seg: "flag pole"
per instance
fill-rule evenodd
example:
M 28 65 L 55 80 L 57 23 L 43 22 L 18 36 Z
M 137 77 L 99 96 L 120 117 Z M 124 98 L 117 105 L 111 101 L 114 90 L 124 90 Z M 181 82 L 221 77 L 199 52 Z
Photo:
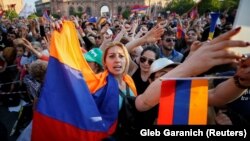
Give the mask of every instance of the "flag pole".
M 228 79 L 232 77 L 233 76 L 209 76 L 205 77 L 190 77 L 176 78 L 160 78 L 161 81 L 168 80 L 189 80 L 202 79 L 206 79 L 210 80 L 211 79 Z

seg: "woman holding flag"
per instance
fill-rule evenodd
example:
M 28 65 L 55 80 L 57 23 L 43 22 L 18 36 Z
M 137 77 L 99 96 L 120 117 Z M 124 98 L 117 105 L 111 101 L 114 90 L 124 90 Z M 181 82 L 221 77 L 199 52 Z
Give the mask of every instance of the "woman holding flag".
M 65 21 L 61 25 L 55 27 L 61 27 L 60 32 L 55 32 L 52 37 L 50 62 L 47 71 L 45 84 L 36 110 L 34 113 L 34 118 L 32 136 L 33 140 L 39 139 L 48 140 L 100 140 L 113 133 L 116 128 L 116 124 L 119 109 L 121 108 L 123 98 L 118 93 L 126 93 L 129 91 L 130 95 L 136 96 L 136 89 L 133 81 L 127 73 L 129 65 L 129 56 L 127 50 L 123 44 L 119 43 L 112 43 L 103 51 L 103 65 L 106 70 L 100 74 L 94 74 L 81 54 L 79 44 L 74 27 L 71 22 Z M 182 78 L 196 76 L 204 72 L 217 65 L 236 62 L 239 63 L 242 58 L 242 55 L 229 50 L 228 48 L 237 46 L 242 47 L 250 46 L 250 43 L 241 41 L 233 41 L 229 38 L 239 32 L 241 28 L 236 28 L 207 43 L 201 44 L 197 44 L 196 49 L 187 59 L 186 61 L 178 66 L 174 69 L 163 76 L 162 78 Z M 222 105 L 238 97 L 245 89 L 240 88 L 235 83 L 234 78 L 230 79 L 222 83 L 214 89 L 209 90 L 208 105 Z M 135 102 L 136 111 L 146 111 L 158 104 L 161 92 L 160 87 L 162 83 L 161 79 L 157 79 L 151 83 L 144 93 L 136 97 Z M 163 28 L 156 26 L 149 32 L 151 36 L 148 36 L 142 39 L 148 42 L 159 40 L 163 32 Z M 239 79 L 239 84 L 248 87 L 250 79 L 245 80 Z M 56 89 L 56 85 L 51 82 L 57 82 L 64 90 Z M 239 77 L 250 73 L 246 71 L 242 71 Z M 73 106 L 77 106 L 77 112 L 72 111 Z M 247 68 L 250 69 L 250 64 L 247 64 Z M 83 79 L 81 76 L 78 72 L 82 73 Z M 53 72 L 59 73 L 56 76 Z M 51 68 L 57 66 L 60 68 Z M 71 102 L 66 105 L 65 102 Z M 129 85 L 129 89 L 125 88 Z M 55 127 L 52 129 L 49 127 Z M 60 76 L 65 75 L 65 77 Z

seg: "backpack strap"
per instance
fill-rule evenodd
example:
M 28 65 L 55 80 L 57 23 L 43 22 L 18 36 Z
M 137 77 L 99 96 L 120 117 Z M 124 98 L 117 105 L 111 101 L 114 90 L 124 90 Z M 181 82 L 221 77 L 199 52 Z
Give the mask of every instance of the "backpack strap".
M 119 95 L 123 97 L 124 98 L 127 96 L 130 96 L 130 92 L 129 87 L 126 83 L 126 95 L 119 89 L 120 93 L 119 91 Z

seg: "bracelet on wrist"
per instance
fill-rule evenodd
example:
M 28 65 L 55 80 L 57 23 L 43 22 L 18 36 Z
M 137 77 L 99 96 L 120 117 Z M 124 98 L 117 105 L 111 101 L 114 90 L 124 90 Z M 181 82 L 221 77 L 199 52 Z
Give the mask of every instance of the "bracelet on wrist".
M 250 86 L 245 86 L 241 84 L 238 76 L 234 76 L 234 78 L 233 76 L 235 84 L 238 88 L 245 89 L 249 89 L 250 87 Z

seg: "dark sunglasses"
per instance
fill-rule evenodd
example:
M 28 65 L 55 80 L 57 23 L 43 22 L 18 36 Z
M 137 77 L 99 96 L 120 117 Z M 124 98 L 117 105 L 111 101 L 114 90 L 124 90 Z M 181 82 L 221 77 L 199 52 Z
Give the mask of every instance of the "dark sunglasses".
M 99 36 L 95 37 L 95 39 L 102 39 L 100 38 L 102 37 Z
M 147 61 L 150 66 L 154 61 L 154 59 L 149 59 L 143 56 L 140 57 L 140 62 L 143 63 Z
M 172 42 L 170 41 L 176 42 L 176 39 L 170 38 L 166 38 L 165 41 L 168 42 Z

